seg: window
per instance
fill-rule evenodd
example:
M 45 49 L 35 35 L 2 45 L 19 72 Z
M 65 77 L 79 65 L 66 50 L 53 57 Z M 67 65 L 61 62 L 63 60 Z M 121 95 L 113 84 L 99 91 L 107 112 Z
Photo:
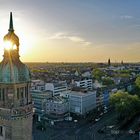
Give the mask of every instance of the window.
M 27 88 L 25 86 L 25 99 L 27 96 Z
M 19 88 L 17 88 L 17 99 L 19 99 L 20 98 L 19 93 Z
M 2 100 L 2 93 L 0 88 L 0 100 Z
M 3 128 L 4 127 L 0 126 L 0 136 L 3 136 Z
M 4 102 L 5 99 L 5 89 L 3 87 L 2 92 L 2 98 Z
M 28 90 L 26 86 L 25 88 L 25 96 L 27 99 L 28 95 Z
M 9 99 L 12 99 L 14 95 L 13 96 L 14 90 L 13 88 L 7 88 L 7 94 Z
M 20 91 L 21 98 L 24 98 L 24 87 L 22 87 L 21 86 Z

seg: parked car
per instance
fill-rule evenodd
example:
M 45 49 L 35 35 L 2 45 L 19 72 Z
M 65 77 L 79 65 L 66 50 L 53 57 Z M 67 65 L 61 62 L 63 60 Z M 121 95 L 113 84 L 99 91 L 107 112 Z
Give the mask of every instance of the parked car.
M 100 113 L 100 116 L 104 115 L 102 114 L 104 113 Z
M 75 123 L 79 122 L 77 121 L 79 120 L 74 120 Z
M 106 127 L 111 129 L 116 126 L 113 125 L 108 126 Z
M 99 118 L 97 118 L 96 117 L 95 122 L 97 122 L 101 119 Z
M 104 109 L 104 113 L 107 113 L 109 111 L 105 110 Z

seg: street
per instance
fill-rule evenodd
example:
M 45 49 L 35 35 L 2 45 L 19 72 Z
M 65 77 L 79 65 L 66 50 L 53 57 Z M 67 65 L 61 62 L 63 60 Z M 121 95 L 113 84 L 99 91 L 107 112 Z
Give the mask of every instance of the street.
M 87 123 L 84 125 L 77 125 L 70 128 L 62 128 L 64 127 L 59 128 L 55 128 L 47 127 L 47 129 L 43 131 L 35 129 L 35 127 L 34 126 L 33 133 L 33 140 L 138 140 L 138 135 L 134 134 L 136 135 L 130 136 L 127 132 L 120 134 L 122 135 L 115 134 L 115 131 L 112 131 L 114 129 L 108 129 L 104 126 L 110 126 L 114 125 L 116 116 L 117 115 L 111 112 L 110 112 L 108 113 L 103 115 L 101 119 L 98 122 L 94 123 Z M 98 131 L 101 130 L 104 129 L 103 133 Z M 112 133 L 114 132 L 114 134 Z

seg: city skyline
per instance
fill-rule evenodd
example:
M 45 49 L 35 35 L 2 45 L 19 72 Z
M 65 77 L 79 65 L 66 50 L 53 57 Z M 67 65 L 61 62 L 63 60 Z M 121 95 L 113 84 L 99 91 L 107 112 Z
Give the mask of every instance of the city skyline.
M 42 0 L 38 1 L 38 0 L 23 1 L 19 0 L 7 1 L 1 0 L 0 11 L 0 47 L 0 60 L 2 60 L 3 48 L 3 37 L 7 31 L 8 21 L 7 16 L 9 16 L 9 12 L 12 11 L 14 15 L 14 25 L 15 33 L 19 36 L 20 40 L 20 52 L 22 60 L 28 62 L 106 62 L 110 57 L 112 62 L 124 60 L 124 62 L 140 62 L 140 46 L 140 11 L 139 9 L 140 1 L 136 0 L 135 1 L 129 0 L 125 1 L 117 0 L 119 1 L 111 0 L 106 1 L 92 0 L 76 0 L 78 1 L 72 0 L 71 1 L 65 0 Z

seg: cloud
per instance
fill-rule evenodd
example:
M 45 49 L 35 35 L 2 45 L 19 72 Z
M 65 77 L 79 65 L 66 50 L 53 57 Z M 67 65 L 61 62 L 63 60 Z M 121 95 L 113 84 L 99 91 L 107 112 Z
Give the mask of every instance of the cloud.
M 123 15 L 119 17 L 122 19 L 132 19 L 133 17 L 134 16 L 127 15 Z
M 93 43 L 90 43 L 92 42 L 87 41 L 84 39 L 78 36 L 72 35 L 66 34 L 68 33 L 59 32 L 57 33 L 56 33 L 53 35 L 46 38 L 49 39 L 67 39 L 74 42 L 80 43 L 87 46 Z

